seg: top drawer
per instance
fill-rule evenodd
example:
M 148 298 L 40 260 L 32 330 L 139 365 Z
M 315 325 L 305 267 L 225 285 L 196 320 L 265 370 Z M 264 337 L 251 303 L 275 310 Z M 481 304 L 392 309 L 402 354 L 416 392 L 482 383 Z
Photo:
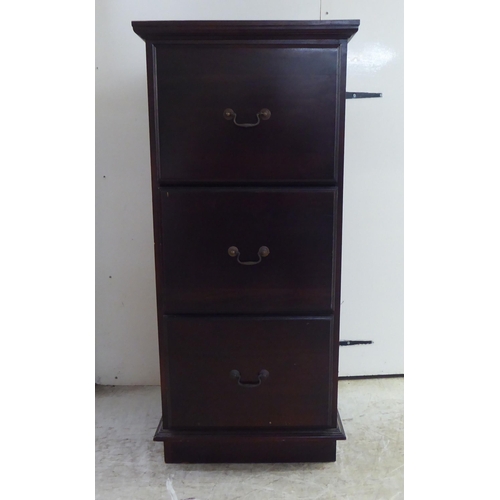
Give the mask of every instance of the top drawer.
M 343 108 L 339 98 L 344 80 L 341 76 L 341 46 L 337 44 L 326 46 L 294 46 L 201 44 L 157 45 L 155 50 L 156 62 L 158 148 L 156 161 L 160 183 L 279 183 L 310 182 L 335 184 L 339 167 L 337 160 L 343 121 Z

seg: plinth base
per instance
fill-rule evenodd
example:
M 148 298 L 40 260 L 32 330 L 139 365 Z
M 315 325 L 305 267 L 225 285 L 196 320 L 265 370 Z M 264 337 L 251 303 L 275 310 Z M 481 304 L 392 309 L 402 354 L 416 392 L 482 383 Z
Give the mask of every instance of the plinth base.
M 176 431 L 163 429 L 161 420 L 154 437 L 154 441 L 162 441 L 164 445 L 164 455 L 166 463 L 272 463 L 295 462 L 334 462 L 336 458 L 336 441 L 346 439 L 339 413 L 337 416 L 337 428 L 315 430 L 277 431 Z

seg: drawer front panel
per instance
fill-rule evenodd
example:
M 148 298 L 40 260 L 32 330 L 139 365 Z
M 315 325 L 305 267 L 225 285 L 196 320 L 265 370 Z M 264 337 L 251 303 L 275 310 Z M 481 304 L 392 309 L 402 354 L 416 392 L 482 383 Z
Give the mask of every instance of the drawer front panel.
M 332 372 L 336 368 L 330 363 L 332 354 L 331 335 L 331 320 L 327 318 L 274 319 L 266 318 L 207 318 L 165 317 L 161 340 L 162 353 L 168 364 L 167 387 L 164 396 L 169 402 L 167 413 L 170 428 L 258 428 L 328 427 L 332 420 L 331 396 Z
M 338 81 L 339 50 L 338 46 L 310 48 L 203 46 L 160 46 L 156 47 L 157 67 L 159 156 L 159 179 L 164 183 L 187 182 L 295 182 L 331 182 L 336 180 L 335 139 L 339 124 L 337 95 Z M 226 117 L 223 112 L 229 108 L 236 114 Z M 269 109 L 270 115 L 257 115 L 262 109 Z M 235 124 L 234 119 L 239 125 L 260 123 L 256 126 L 242 127 Z
M 173 314 L 195 313 L 310 314 L 331 314 L 333 301 L 332 278 L 336 200 L 337 189 L 295 189 L 285 190 L 271 189 L 225 190 L 181 189 L 162 191 L 162 235 L 161 252 L 163 281 L 162 292 L 163 312 Z M 258 255 L 261 247 L 267 247 L 269 255 Z M 232 247 L 239 251 L 230 255 Z

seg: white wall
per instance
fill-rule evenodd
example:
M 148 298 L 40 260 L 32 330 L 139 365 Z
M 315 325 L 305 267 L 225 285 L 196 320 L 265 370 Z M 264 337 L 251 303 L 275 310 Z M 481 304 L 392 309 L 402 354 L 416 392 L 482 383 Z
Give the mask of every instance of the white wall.
M 159 384 L 154 272 L 145 52 L 144 42 L 131 30 L 131 20 L 258 20 L 311 20 L 320 18 L 321 0 L 178 0 L 167 2 L 155 0 L 100 0 L 96 5 L 96 381 L 102 384 Z M 397 97 L 390 97 L 401 79 L 387 83 L 381 74 L 373 80 L 360 78 L 352 59 L 349 68 L 349 90 L 384 92 L 384 98 L 374 103 L 348 102 L 346 167 L 344 275 L 342 338 L 380 338 L 369 348 L 341 348 L 341 369 L 347 374 L 370 373 L 402 373 L 402 353 L 398 346 L 402 345 L 402 205 L 402 138 L 398 118 L 383 132 L 377 117 L 381 113 L 403 113 L 382 107 L 390 99 L 393 106 L 402 106 Z M 359 38 L 358 50 L 372 52 L 363 35 L 364 17 L 379 15 L 370 6 L 370 0 L 342 0 L 337 2 L 337 15 L 323 13 L 323 18 L 361 18 L 361 29 L 351 42 Z M 383 23 L 392 21 L 391 9 L 397 0 L 374 2 L 383 13 Z M 359 353 L 375 351 L 365 362 Z M 363 137 L 364 147 L 356 146 L 356 137 Z
M 346 108 L 344 203 L 341 340 L 372 340 L 373 344 L 340 348 L 339 371 L 343 375 L 403 374 L 403 287 L 404 283 L 403 240 L 404 182 L 403 117 L 404 98 L 403 63 L 403 0 L 322 0 L 323 14 L 326 19 L 360 19 L 360 29 L 348 44 L 348 60 L 347 91 L 382 92 L 383 98 L 357 100 L 347 100 Z

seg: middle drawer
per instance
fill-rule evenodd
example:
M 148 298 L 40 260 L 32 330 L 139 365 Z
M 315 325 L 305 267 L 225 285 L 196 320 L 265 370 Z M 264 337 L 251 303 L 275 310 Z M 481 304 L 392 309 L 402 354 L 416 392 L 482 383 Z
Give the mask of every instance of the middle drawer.
M 333 305 L 332 277 L 337 202 L 337 188 L 265 189 L 209 189 L 175 188 L 161 190 L 162 228 L 160 258 L 163 295 L 160 300 L 165 314 L 199 313 L 224 314 L 248 313 L 297 314 L 331 314 Z

